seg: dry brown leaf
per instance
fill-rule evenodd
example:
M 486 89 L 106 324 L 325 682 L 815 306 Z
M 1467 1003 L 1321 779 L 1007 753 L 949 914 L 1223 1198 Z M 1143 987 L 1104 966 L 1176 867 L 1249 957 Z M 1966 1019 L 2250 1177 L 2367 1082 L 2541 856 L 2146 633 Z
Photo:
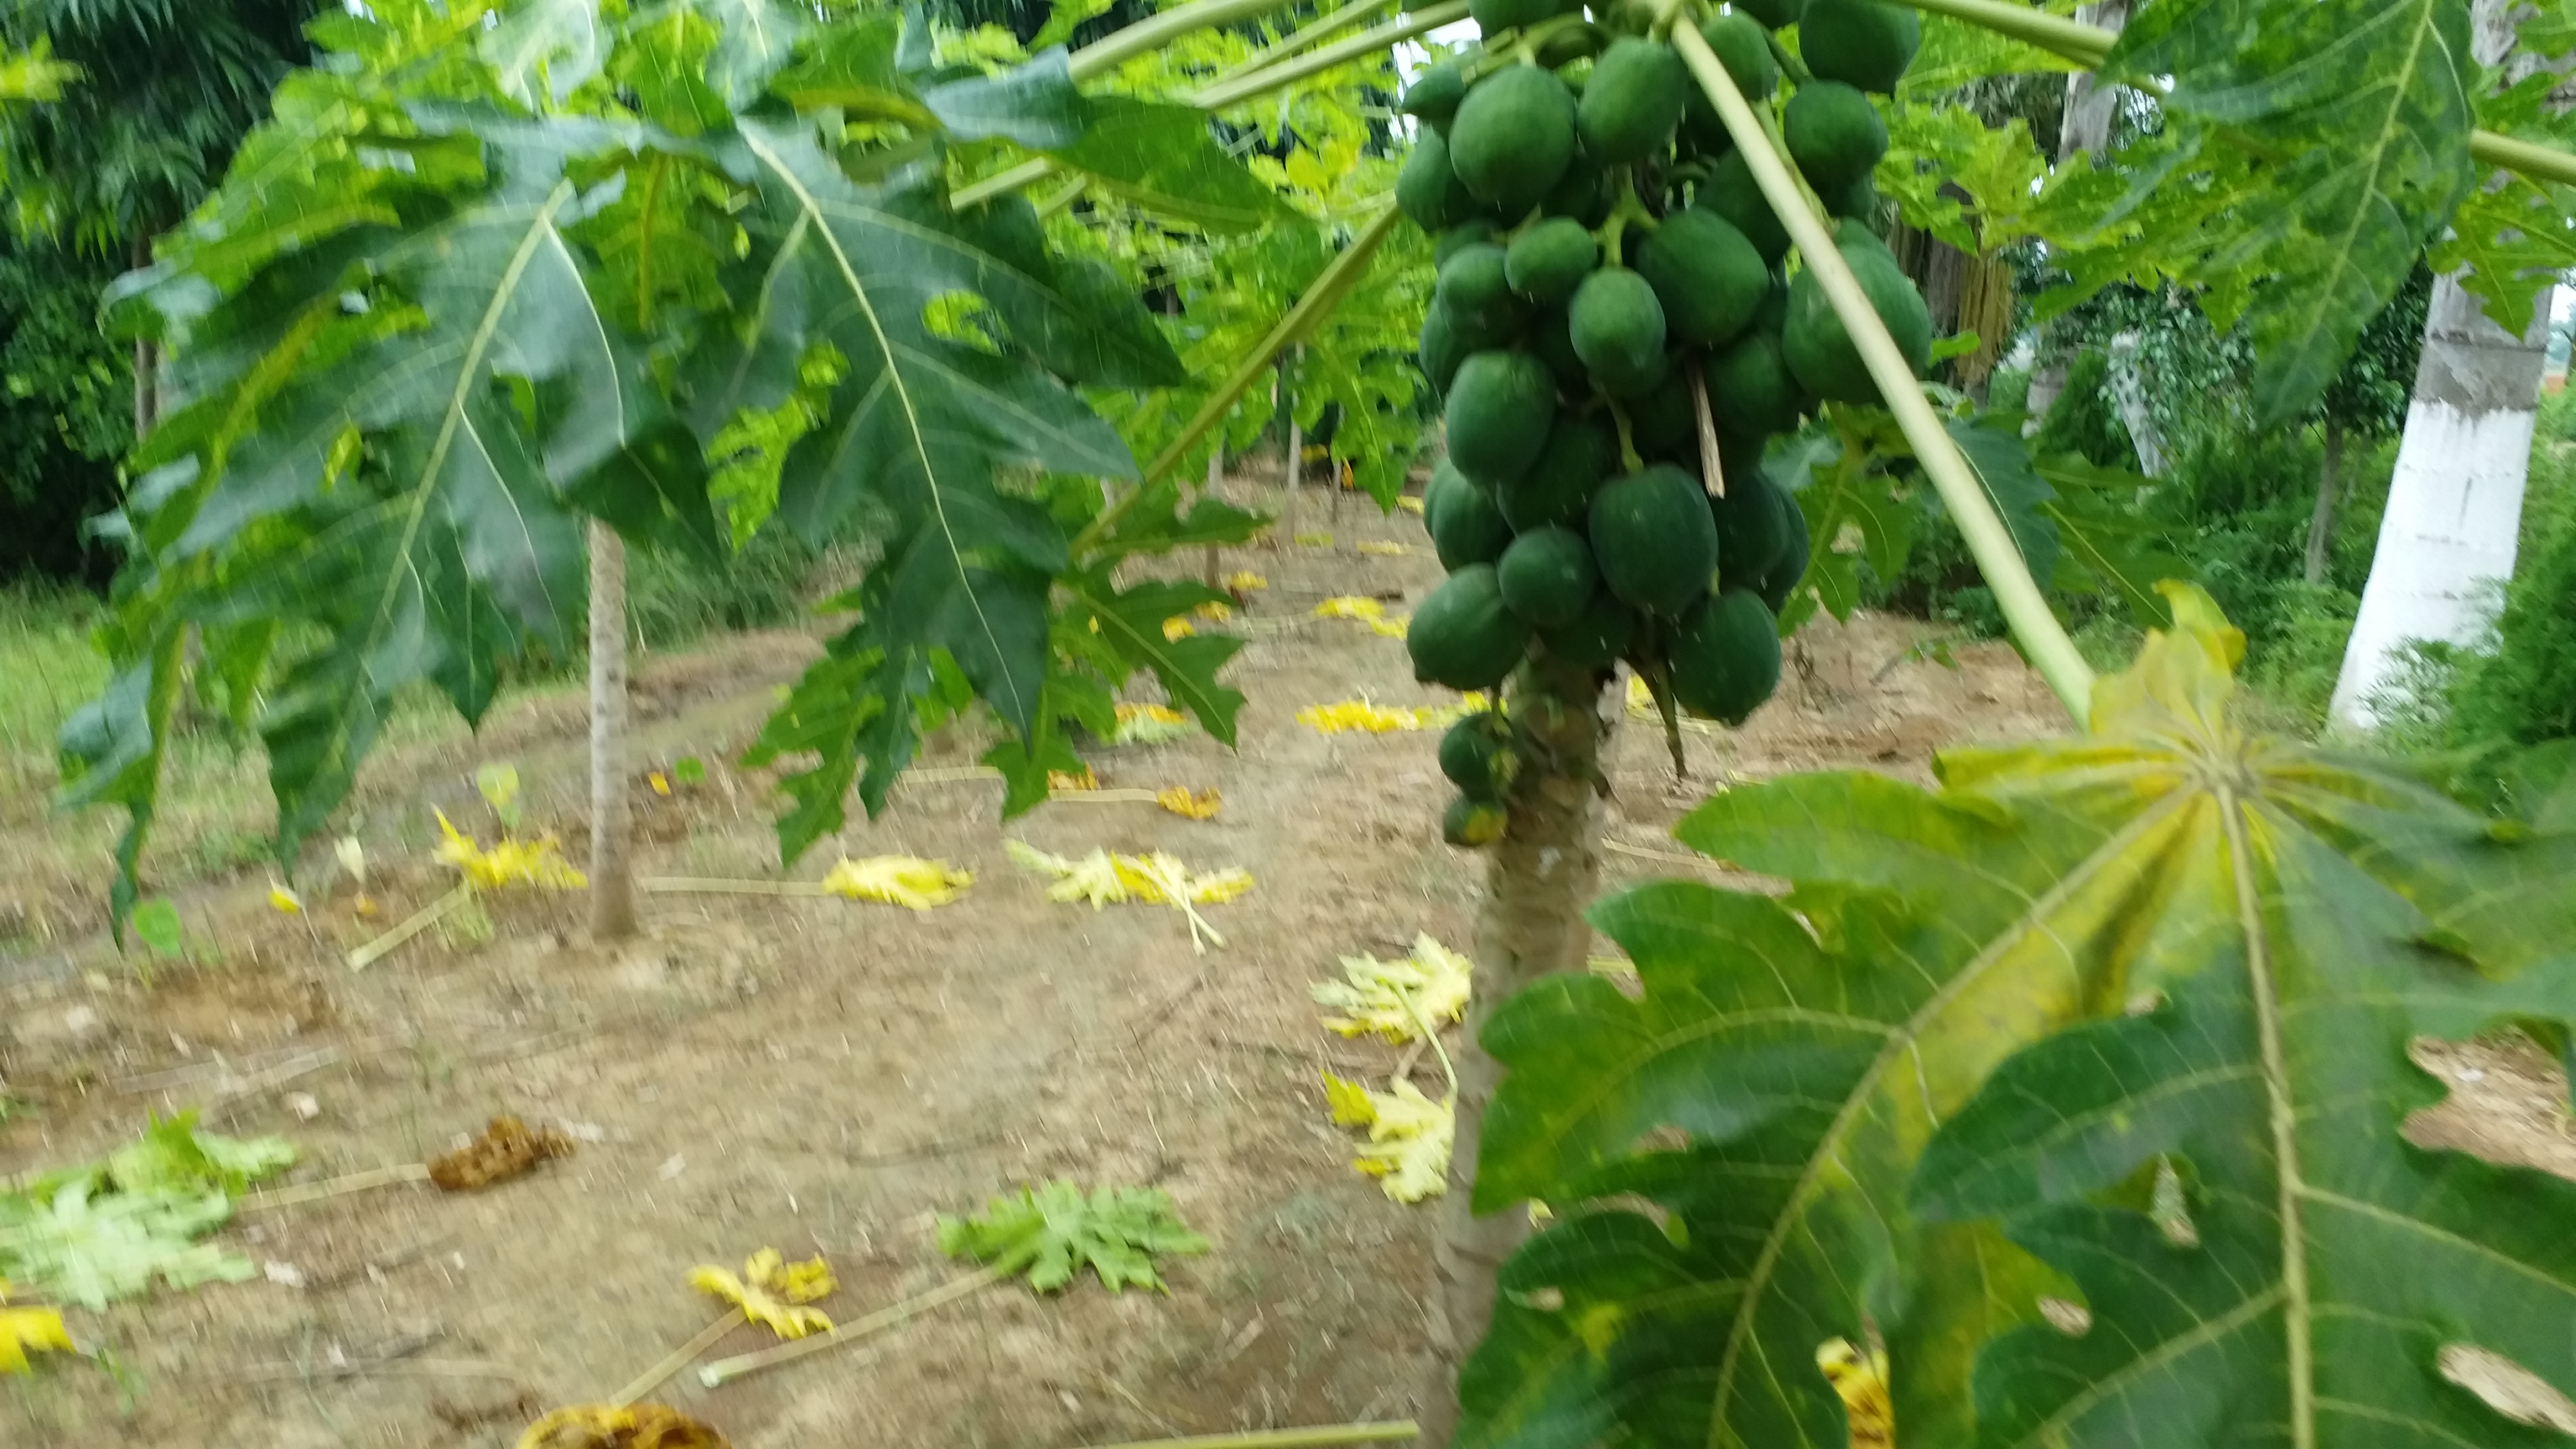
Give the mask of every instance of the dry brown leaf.
M 429 1161 L 428 1168 L 432 1182 L 446 1191 L 464 1191 L 523 1174 L 545 1159 L 572 1155 L 576 1148 L 569 1138 L 549 1128 L 532 1131 L 513 1116 L 493 1117 L 483 1134 L 462 1148 Z
M 584 1405 L 554 1411 L 530 1427 L 519 1440 L 517 1449 L 730 1449 L 728 1442 L 717 1430 L 661 1404 L 639 1404 L 627 1407 Z

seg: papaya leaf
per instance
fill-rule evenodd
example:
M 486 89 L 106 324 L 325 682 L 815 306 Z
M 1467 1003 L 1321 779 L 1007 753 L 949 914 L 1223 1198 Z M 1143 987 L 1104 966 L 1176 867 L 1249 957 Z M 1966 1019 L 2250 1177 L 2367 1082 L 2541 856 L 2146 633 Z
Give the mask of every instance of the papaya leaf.
M 2232 150 L 2264 158 L 2256 185 L 2235 193 L 2228 220 L 2194 270 L 2203 283 L 2228 283 L 2240 296 L 2221 296 L 2212 316 L 2223 329 L 2244 316 L 2257 352 L 2253 405 L 2259 422 L 2278 425 L 2302 413 L 2336 376 L 2367 322 L 2398 292 L 2424 246 L 2437 238 L 2473 185 L 2467 145 L 2474 122 L 2468 88 L 2474 73 L 2468 7 L 2449 0 L 2199 0 L 2146 6 L 2122 32 L 2103 67 L 2105 75 L 2160 89 L 2160 107 L 2229 130 Z
M 2056 573 L 2060 548 L 2058 528 L 2048 508 L 2055 497 L 2054 490 L 2033 465 L 2026 445 L 2018 434 L 1975 419 L 1953 419 L 1946 428 L 1984 487 L 2034 577 L 2049 581 Z
M 705 64 L 706 81 L 729 107 L 743 108 L 759 96 L 771 77 L 785 67 L 815 24 L 811 7 L 775 0 L 666 0 L 659 5 L 638 5 L 633 22 L 642 27 L 673 11 L 700 18 L 712 25 L 718 38 Z
M 1925 1150 L 1911 1198 L 1926 1219 L 2005 1216 L 2011 1238 L 2073 1279 L 2092 1318 L 2082 1337 L 2030 1326 L 1987 1347 L 1975 1377 L 1981 1444 L 2136 1444 L 2141 1422 L 2171 1446 L 2235 1443 L 2248 1417 L 2295 1443 L 2557 1443 L 2556 1433 L 2515 1426 L 2439 1379 L 2446 1347 L 2474 1343 L 2574 1392 L 2562 1328 L 2576 1312 L 2576 1254 L 2564 1233 L 2576 1188 L 2553 1176 L 2411 1145 L 2401 1134 L 2410 1111 L 2438 1103 L 2443 1090 L 2406 1055 L 2416 1037 L 2462 1038 L 2511 1020 L 2562 1027 L 2576 1012 L 2576 956 L 2566 948 L 2576 836 L 2563 822 L 2504 830 L 2427 789 L 2370 768 L 2229 737 L 2222 653 L 2204 632 L 2151 642 L 2140 682 L 2170 728 L 2197 733 L 2208 784 L 2190 785 L 2208 837 L 2162 906 L 2172 950 L 2138 986 L 2145 1009 L 2063 1033 L 2010 1059 Z M 2160 1164 L 2182 1185 L 2179 1204 L 2122 1202 L 2117 1185 Z M 2106 789 L 2164 774 L 2149 759 L 2103 757 L 2094 768 Z M 2019 763 L 1995 760 L 1991 781 L 2014 794 L 2035 785 Z M 2176 597 L 2183 630 L 2207 630 L 2205 602 Z
M 1884 1331 L 1904 1436 L 1938 1444 L 2221 1444 L 2248 1423 L 2315 1415 L 2315 1442 L 2431 1442 L 2363 1424 L 2444 1427 L 2456 1443 L 2508 1441 L 2432 1378 L 2440 1345 L 2471 1340 L 2563 1377 L 2564 1345 L 2538 1342 L 2569 1315 L 2568 1188 L 2411 1149 L 2395 1135 L 2404 1112 L 2439 1096 L 2404 1060 L 2409 1037 L 2566 1015 L 2564 942 L 2576 926 L 2576 835 L 2493 823 L 2383 767 L 2245 733 L 2227 715 L 2242 640 L 2198 591 L 2167 584 L 2176 622 L 2097 688 L 2089 731 L 2060 741 L 1943 754 L 1937 792 L 1869 776 L 1798 776 L 1714 796 L 1676 831 L 1697 850 L 1789 883 L 1780 898 L 1668 881 L 1608 899 L 1592 915 L 1638 966 L 1640 997 L 1591 978 L 1550 978 L 1503 1006 L 1485 1042 L 1510 1071 L 1486 1118 L 1477 1206 L 1540 1197 L 1559 1217 L 1507 1265 L 1495 1327 L 1462 1378 L 1466 1444 L 1846 1445 L 1841 1403 L 1815 1365 L 1820 1344 Z M 2143 1213 L 2106 1211 L 2097 1197 L 2162 1151 L 2185 1159 L 2201 1255 L 2176 1258 Z M 2040 1325 L 2040 1298 L 2079 1294 L 2096 1316 L 2082 1339 Z M 2310 1336 L 2297 1351 L 2283 1318 L 2292 1276 L 2305 1278 Z M 2303 1256 L 2282 1252 L 2283 1206 L 2312 1223 Z M 2275 1163 L 2308 1163 L 2295 1200 Z
M 1252 231 L 1272 223 L 1296 219 L 1288 204 L 1219 146 L 1211 133 L 1207 114 L 1195 107 L 1112 95 L 1091 98 L 1089 125 L 1072 142 L 1047 148 L 1058 164 L 1091 177 L 1099 187 L 1155 215 L 1195 224 L 1210 232 L 1228 234 Z
M 1230 746 L 1235 742 L 1235 718 L 1245 698 L 1241 692 L 1216 682 L 1217 671 L 1241 648 L 1242 640 L 1226 635 L 1194 634 L 1168 639 L 1163 622 L 1209 603 L 1229 603 L 1228 595 L 1193 582 L 1162 580 L 1142 582 L 1117 592 L 1106 568 L 1068 577 L 1066 583 L 1076 606 L 1088 615 L 1120 664 L 1112 670 L 1111 685 L 1123 683 L 1129 672 L 1138 667 L 1151 669 L 1174 705 L 1190 710 L 1213 737 Z

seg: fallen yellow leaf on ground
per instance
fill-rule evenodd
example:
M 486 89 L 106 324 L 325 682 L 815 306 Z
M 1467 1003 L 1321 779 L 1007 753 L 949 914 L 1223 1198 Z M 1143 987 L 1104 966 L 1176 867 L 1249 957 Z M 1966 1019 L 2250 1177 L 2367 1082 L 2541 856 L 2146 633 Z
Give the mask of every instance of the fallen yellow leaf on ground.
M 268 893 L 269 904 L 280 913 L 289 915 L 302 914 L 304 906 L 299 894 L 288 887 L 272 883 Z
M 1381 618 L 1384 614 L 1384 602 L 1367 596 L 1344 595 L 1329 597 L 1320 602 L 1312 612 L 1312 617 L 1350 619 L 1364 622 Z
M 646 1403 L 629 1406 L 583 1405 L 554 1411 L 529 1428 L 518 1442 L 517 1449 L 729 1449 L 728 1442 L 719 1432 L 664 1405 Z
M 1444 728 L 1466 714 L 1488 708 L 1488 697 L 1479 691 L 1463 695 L 1458 706 L 1424 707 L 1411 709 L 1383 707 L 1362 698 L 1306 707 L 1297 712 L 1295 720 L 1325 734 L 1359 731 L 1378 733 Z
M 1162 627 L 1162 632 L 1167 642 L 1175 642 L 1183 638 L 1194 636 L 1197 631 L 1187 616 L 1175 616 L 1164 620 Z
M 1358 552 L 1366 555 L 1396 557 L 1409 555 L 1413 550 L 1408 546 L 1399 542 L 1379 540 L 1363 540 L 1355 545 Z
M 0 1307 L 0 1374 L 27 1374 L 32 1372 L 30 1354 L 48 1352 L 77 1352 L 57 1309 L 32 1307 L 18 1308 Z
M 1159 851 L 1145 856 L 1115 854 L 1096 848 L 1079 861 L 1042 851 L 1016 840 L 1005 840 L 1006 850 L 1013 860 L 1030 869 L 1057 877 L 1045 892 L 1049 900 L 1090 903 L 1096 910 L 1110 902 L 1169 904 L 1182 911 L 1190 922 L 1194 947 L 1203 951 L 1202 937 L 1222 947 L 1225 939 L 1193 909 L 1194 905 L 1230 902 L 1255 886 L 1250 872 L 1237 868 L 1198 876 L 1176 858 Z
M 561 856 L 558 845 L 550 836 L 530 843 L 504 837 L 486 850 L 456 829 L 441 810 L 435 814 L 444 838 L 435 858 L 456 867 L 478 888 L 487 889 L 523 884 L 550 889 L 586 888 L 588 879 Z
M 1419 1038 L 1422 1024 L 1460 1020 L 1470 999 L 1472 963 L 1425 933 L 1418 935 L 1411 956 L 1387 962 L 1368 955 L 1341 957 L 1345 981 L 1315 983 L 1310 990 L 1314 1002 L 1338 1014 L 1326 1016 L 1323 1024 L 1348 1038 L 1372 1032 L 1395 1044 Z
M 692 1269 L 687 1280 L 692 1287 L 740 1307 L 748 1320 L 766 1327 L 783 1340 L 832 1329 L 832 1320 L 820 1310 L 803 1306 L 828 1295 L 838 1286 L 827 1263 L 820 1257 L 790 1266 L 776 1249 L 763 1248 L 748 1260 L 740 1277 L 717 1265 L 700 1265 Z
M 656 795 L 664 797 L 670 796 L 671 790 L 669 779 L 664 772 L 656 770 L 649 773 L 648 783 Z
M 1193 611 L 1195 617 L 1212 622 L 1225 622 L 1233 617 L 1233 608 L 1223 601 L 1211 600 L 1197 606 Z
M 1398 507 L 1417 515 L 1425 513 L 1426 507 L 1425 500 L 1419 496 L 1405 495 L 1396 500 Z
M 1367 621 L 1372 631 L 1383 636 L 1401 639 L 1406 638 L 1409 632 L 1409 616 L 1399 616 L 1391 619 L 1381 619 Z
M 1050 791 L 1098 791 L 1101 787 L 1095 772 L 1086 765 L 1080 772 L 1048 771 L 1048 783 Z
M 1225 580 L 1225 587 L 1234 592 L 1243 593 L 1260 591 L 1268 589 L 1268 583 L 1265 577 L 1258 573 L 1246 570 L 1234 573 Z
M 1185 715 L 1165 705 L 1121 702 L 1115 705 L 1116 724 L 1111 737 L 1112 743 L 1154 743 L 1172 739 L 1189 732 L 1190 726 Z
M 1294 541 L 1300 546 L 1329 548 L 1333 545 L 1334 539 L 1332 534 L 1325 532 L 1302 532 L 1295 535 Z
M 973 881 L 973 875 L 948 863 L 909 856 L 885 855 L 858 860 L 842 859 L 827 873 L 820 885 L 825 891 L 855 900 L 877 901 L 922 911 L 953 902 Z
M 1446 1174 L 1454 1133 L 1454 1098 L 1435 1103 L 1406 1080 L 1396 1080 L 1390 1093 L 1376 1092 L 1327 1072 L 1323 1074 L 1333 1120 L 1337 1125 L 1369 1128 L 1370 1144 L 1351 1160 L 1356 1169 L 1381 1179 L 1382 1190 L 1394 1201 L 1414 1202 L 1446 1192 Z
M 1197 793 L 1183 786 L 1172 786 L 1156 791 L 1156 803 L 1166 811 L 1192 819 L 1203 820 L 1213 818 L 1220 812 L 1222 802 L 1218 791 L 1212 788 Z

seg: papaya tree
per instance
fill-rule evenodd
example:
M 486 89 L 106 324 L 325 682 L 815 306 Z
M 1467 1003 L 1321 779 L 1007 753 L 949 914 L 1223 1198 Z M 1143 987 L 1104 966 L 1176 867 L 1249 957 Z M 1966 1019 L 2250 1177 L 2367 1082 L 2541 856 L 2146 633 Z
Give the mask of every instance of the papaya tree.
M 2536 1437 L 2443 1377 L 2471 1349 L 2569 1390 L 2567 1185 L 2408 1142 L 2402 1120 L 2440 1095 L 2406 1044 L 2513 1022 L 2563 1044 L 2576 898 L 2576 795 L 2534 772 L 2503 817 L 2454 801 L 2415 773 L 2251 734 L 2228 711 L 2243 639 L 2185 588 L 2130 668 L 2098 681 L 2049 607 L 2067 522 L 2013 433 L 1918 379 L 1940 340 L 1872 224 L 1889 202 L 1926 231 L 1950 196 L 1922 179 L 1984 147 L 1978 221 L 2048 239 L 2077 281 L 2186 285 L 2257 345 L 2256 405 L 2298 417 L 2427 249 L 2459 245 L 2505 294 L 2551 260 L 2576 163 L 2522 90 L 2510 126 L 2444 0 L 2163 0 L 2109 32 L 2001 0 L 1628 2 L 1589 16 L 1545 0 L 1473 0 L 1482 38 L 1406 93 L 1416 128 L 1389 205 L 1330 207 L 1302 290 L 1227 366 L 1188 365 L 1075 203 L 1086 195 L 1171 216 L 1258 207 L 1205 117 L 1364 60 L 1461 13 L 1435 6 L 1333 39 L 1319 20 L 1185 94 L 1146 82 L 1183 37 L 1266 12 L 1255 0 L 1195 0 L 1072 53 L 987 55 L 888 12 L 794 6 L 392 0 L 316 23 L 332 65 L 291 77 L 222 188 L 115 297 L 122 325 L 172 344 L 176 412 L 140 453 L 107 692 L 66 729 L 71 797 L 129 810 L 120 862 L 129 901 L 189 629 L 269 749 L 284 859 L 339 804 L 396 691 L 425 684 L 477 716 L 515 648 L 565 636 L 581 603 L 581 529 L 710 558 L 758 526 L 865 537 L 875 561 L 841 606 L 855 617 L 766 726 L 750 757 L 790 762 L 780 840 L 790 858 L 884 796 L 914 751 L 924 702 L 970 691 L 998 720 L 1007 809 L 1030 805 L 1140 671 L 1223 740 L 1242 697 L 1217 679 L 1233 642 L 1161 632 L 1211 590 L 1118 572 L 1132 558 L 1250 537 L 1261 521 L 1173 481 L 1261 376 L 1420 239 L 1437 269 L 1419 351 L 1448 430 L 1425 514 L 1451 578 L 1417 609 L 1408 643 L 1422 679 L 1503 693 L 1442 747 L 1454 843 L 1491 848 L 1438 1269 L 1446 1337 L 1419 1406 L 1429 1443 L 1827 1445 L 1907 1437 L 1938 1444 L 2503 1443 Z M 2019 646 L 2080 726 L 2067 738 L 1945 755 L 1935 791 L 1853 773 L 1792 778 L 1712 796 L 1681 827 L 1684 842 L 1784 883 L 1780 896 L 1666 882 L 1593 903 L 1608 683 L 1627 667 L 1675 714 L 1742 720 L 1777 682 L 1780 622 L 1834 595 L 1846 547 L 1888 548 L 1883 498 L 1932 488 L 1983 571 Z M 1913 115 L 1917 54 L 1960 68 L 2083 68 L 2153 101 L 2165 124 L 2017 199 L 2008 147 Z M 1595 922 L 1635 964 L 1633 992 L 1586 971 Z

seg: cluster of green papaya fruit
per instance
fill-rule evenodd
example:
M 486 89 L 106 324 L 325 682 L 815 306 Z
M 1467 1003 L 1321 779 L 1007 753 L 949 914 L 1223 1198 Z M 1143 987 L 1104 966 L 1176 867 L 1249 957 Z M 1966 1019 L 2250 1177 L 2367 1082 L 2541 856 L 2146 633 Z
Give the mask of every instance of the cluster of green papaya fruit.
M 1420 74 L 1400 103 L 1421 125 L 1396 191 L 1403 212 L 1436 237 L 1437 284 L 1420 343 L 1420 363 L 1445 402 L 1447 453 L 1425 493 L 1425 518 L 1448 578 L 1416 611 L 1407 636 L 1417 678 L 1462 690 L 1491 689 L 1533 654 L 1603 672 L 1625 658 L 1670 706 L 1736 725 L 1772 695 L 1782 662 L 1775 619 L 1809 566 L 1805 515 L 1761 467 L 1768 439 L 1796 429 L 1823 401 L 1877 402 L 1877 386 L 1810 270 L 1790 268 L 1790 239 L 1723 124 L 1668 39 L 1672 25 L 1695 25 L 1748 101 L 1774 115 L 1788 155 L 1839 226 L 1836 244 L 1915 370 L 1927 364 L 1932 328 L 1923 300 L 1869 224 L 1880 207 L 1870 179 L 1889 137 L 1869 92 L 1891 93 L 1919 45 L 1919 17 L 1883 0 L 1745 0 L 1701 15 L 1671 1 L 1471 0 L 1484 44 Z M 1483 845 L 1502 830 L 1501 796 L 1514 771 L 1508 726 L 1474 715 L 1443 740 L 1442 767 L 1460 792 L 1447 825 L 1452 844 Z M 1717 467 L 1706 467 L 1702 398 Z M 1794 54 L 1771 32 L 1795 25 Z M 1781 99 L 1784 61 L 1795 83 Z

